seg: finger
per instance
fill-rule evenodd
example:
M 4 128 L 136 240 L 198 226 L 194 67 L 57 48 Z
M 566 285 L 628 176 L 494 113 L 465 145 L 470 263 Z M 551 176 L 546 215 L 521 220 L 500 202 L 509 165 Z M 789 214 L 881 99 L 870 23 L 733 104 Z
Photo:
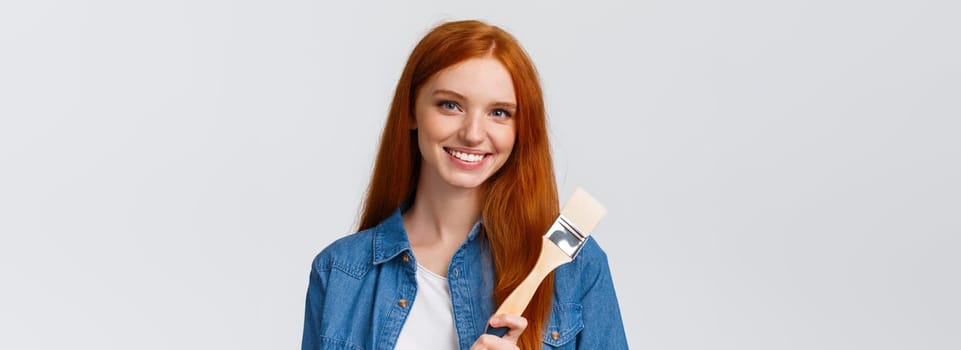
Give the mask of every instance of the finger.
M 505 314 L 500 315 L 495 315 L 489 322 L 491 326 L 496 328 L 503 327 L 510 328 L 506 335 L 502 338 L 515 344 L 527 326 L 527 320 L 520 316 Z
M 470 350 L 519 350 L 518 346 L 512 342 L 496 336 L 487 334 L 485 334 L 480 336 L 470 348 Z

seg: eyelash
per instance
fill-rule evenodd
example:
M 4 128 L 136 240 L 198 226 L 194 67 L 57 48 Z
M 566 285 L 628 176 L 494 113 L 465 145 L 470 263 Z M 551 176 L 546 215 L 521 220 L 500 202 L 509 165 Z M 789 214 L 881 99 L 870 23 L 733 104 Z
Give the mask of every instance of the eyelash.
M 448 110 L 461 110 L 459 105 L 455 102 L 447 100 L 437 102 L 437 106 L 443 109 Z M 503 118 L 509 118 L 513 115 L 508 111 L 504 109 L 498 108 L 490 112 L 493 114 L 498 113 L 502 113 L 502 115 L 494 117 Z
M 492 113 L 501 112 L 503 113 L 502 117 L 506 118 L 510 118 L 512 115 L 511 113 L 506 110 L 497 108 L 493 111 L 492 112 Z
M 456 102 L 444 100 L 446 101 L 442 101 L 438 102 L 437 106 L 443 109 L 448 110 L 460 110 L 460 107 L 455 103 Z M 447 108 L 448 106 L 452 106 L 454 108 Z

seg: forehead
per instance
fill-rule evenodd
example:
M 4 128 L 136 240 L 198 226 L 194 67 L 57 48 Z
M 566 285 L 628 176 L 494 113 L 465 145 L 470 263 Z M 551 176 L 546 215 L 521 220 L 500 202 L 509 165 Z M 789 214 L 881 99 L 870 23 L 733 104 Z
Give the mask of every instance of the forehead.
M 500 61 L 492 57 L 481 57 L 468 59 L 438 72 L 427 82 L 422 92 L 430 94 L 438 90 L 450 90 L 458 93 L 469 99 L 485 102 L 503 102 L 516 103 L 513 81 L 509 72 Z

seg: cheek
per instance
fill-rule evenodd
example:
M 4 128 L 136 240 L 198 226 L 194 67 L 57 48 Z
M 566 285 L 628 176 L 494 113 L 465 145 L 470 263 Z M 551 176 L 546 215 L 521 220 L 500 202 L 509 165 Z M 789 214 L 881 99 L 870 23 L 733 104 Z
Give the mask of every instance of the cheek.
M 512 150 L 516 139 L 516 133 L 514 127 L 509 127 L 497 134 L 495 141 L 495 147 L 497 147 L 500 152 L 509 154 Z
M 429 114 L 417 119 L 418 125 L 416 131 L 417 142 L 422 156 L 428 157 L 432 154 L 437 151 L 437 145 L 449 136 L 449 126 L 442 122 L 445 120 Z
M 423 158 L 430 159 L 430 155 L 432 142 L 429 133 L 423 128 L 418 128 L 417 133 L 417 142 L 420 153 Z
M 439 141 L 445 137 L 445 135 L 449 133 L 446 129 L 450 128 L 442 122 L 444 120 L 428 115 L 418 120 L 418 138 L 423 142 Z

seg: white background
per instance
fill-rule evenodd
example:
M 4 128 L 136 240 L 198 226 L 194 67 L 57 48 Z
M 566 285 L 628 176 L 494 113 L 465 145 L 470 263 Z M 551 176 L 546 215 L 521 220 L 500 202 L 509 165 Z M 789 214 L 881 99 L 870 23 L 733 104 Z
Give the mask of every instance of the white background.
M 656 0 L 568 5 L 548 1 L 394 4 L 344 4 L 322 1 L 4 1 L 0 11 L 0 349 L 289 349 L 299 347 L 309 263 L 322 247 L 353 229 L 394 84 L 415 41 L 443 20 L 478 18 L 508 29 L 525 45 L 543 77 L 562 199 L 580 183 L 609 207 L 609 215 L 594 234 L 610 258 L 629 342 L 635 349 L 961 349 L 961 102 L 961 5 L 955 1 L 764 1 Z

